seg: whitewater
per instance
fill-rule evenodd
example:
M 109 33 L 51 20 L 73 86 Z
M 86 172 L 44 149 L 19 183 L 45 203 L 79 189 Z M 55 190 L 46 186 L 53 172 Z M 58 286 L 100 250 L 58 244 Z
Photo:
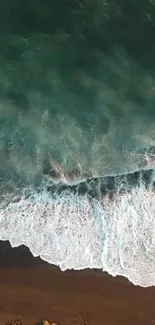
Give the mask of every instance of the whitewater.
M 0 212 L 0 240 L 10 240 L 12 247 L 16 247 L 23 244 L 27 246 L 35 257 L 38 256 L 49 263 L 59 266 L 62 271 L 69 269 L 79 270 L 87 268 L 91 268 L 101 269 L 107 272 L 113 276 L 121 275 L 129 279 L 133 284 L 145 287 L 155 285 L 155 200 L 154 182 L 155 175 L 153 170 L 149 170 L 121 176 L 90 180 L 88 185 L 84 187 L 84 182 L 75 186 L 70 186 L 62 184 L 52 185 L 46 188 L 44 182 L 37 187 L 28 186 L 24 189 L 13 193 L 12 191 L 1 195 Z

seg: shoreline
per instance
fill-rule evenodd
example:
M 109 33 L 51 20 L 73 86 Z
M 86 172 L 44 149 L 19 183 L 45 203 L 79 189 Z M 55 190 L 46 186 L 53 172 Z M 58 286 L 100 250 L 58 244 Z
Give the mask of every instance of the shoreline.
M 140 325 L 153 324 L 155 317 L 154 303 L 155 287 L 143 288 L 133 285 L 126 279 L 122 277 L 116 277 L 114 278 L 103 272 L 98 270 L 68 271 L 63 272 L 58 268 L 43 261 L 39 258 L 34 258 L 28 249 L 24 246 L 12 249 L 9 243 L 0 241 L 0 324 L 5 325 L 8 320 L 13 320 L 17 319 L 22 321 L 22 325 L 34 325 L 39 319 L 47 319 L 61 325 L 122 325 L 126 324 L 130 325 Z

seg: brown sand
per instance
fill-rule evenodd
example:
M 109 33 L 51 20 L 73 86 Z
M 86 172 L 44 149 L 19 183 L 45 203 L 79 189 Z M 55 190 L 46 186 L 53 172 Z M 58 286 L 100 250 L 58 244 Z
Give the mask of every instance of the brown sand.
M 46 319 L 58 324 L 71 325 L 147 325 L 155 323 L 155 287 L 145 289 L 134 286 L 125 279 L 120 277 L 114 278 L 99 271 L 89 271 L 87 270 L 78 272 L 72 271 L 62 272 L 57 268 L 43 262 L 38 258 L 34 258 L 26 247 L 23 246 L 18 248 L 12 249 L 8 242 L 0 242 L 0 260 L 1 264 L 0 269 L 0 325 L 4 325 L 9 320 L 21 320 L 23 325 L 34 325 L 38 319 Z

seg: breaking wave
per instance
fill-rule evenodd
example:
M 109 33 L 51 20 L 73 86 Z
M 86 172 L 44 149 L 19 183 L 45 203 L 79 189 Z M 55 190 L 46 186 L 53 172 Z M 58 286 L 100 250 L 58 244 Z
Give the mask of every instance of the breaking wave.
M 64 184 L 51 184 L 51 186 L 46 186 L 44 181 L 40 182 L 39 187 L 28 187 L 19 191 L 1 194 L 0 219 L 0 240 L 9 240 L 13 248 L 22 244 L 29 247 L 34 256 L 39 256 L 44 260 L 50 263 L 57 265 L 64 271 L 68 269 L 80 270 L 86 268 L 97 268 L 107 272 L 113 276 L 120 275 L 127 277 L 133 284 L 145 287 L 155 285 L 155 194 L 154 187 L 155 175 L 153 170 L 147 170 L 121 176 L 98 178 L 72 186 Z

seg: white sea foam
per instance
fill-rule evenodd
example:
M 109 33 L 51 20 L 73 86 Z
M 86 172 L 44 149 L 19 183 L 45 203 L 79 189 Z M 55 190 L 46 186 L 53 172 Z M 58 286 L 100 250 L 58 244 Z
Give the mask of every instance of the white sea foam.
M 39 193 L 36 193 L 30 190 L 29 196 L 22 194 L 20 201 L 5 198 L 7 205 L 1 203 L 0 216 L 0 240 L 9 240 L 13 247 L 23 244 L 29 247 L 34 257 L 39 255 L 42 259 L 59 266 L 63 271 L 67 269 L 73 269 L 78 270 L 86 268 L 97 268 L 106 271 L 114 276 L 119 275 L 123 275 L 136 285 L 147 287 L 155 284 L 155 193 L 150 189 L 146 190 L 143 185 L 123 194 L 116 194 L 114 198 L 110 199 L 106 196 L 99 200 L 93 199 L 89 199 L 87 195 L 78 195 L 66 190 L 61 193 L 54 196 L 45 190 Z

